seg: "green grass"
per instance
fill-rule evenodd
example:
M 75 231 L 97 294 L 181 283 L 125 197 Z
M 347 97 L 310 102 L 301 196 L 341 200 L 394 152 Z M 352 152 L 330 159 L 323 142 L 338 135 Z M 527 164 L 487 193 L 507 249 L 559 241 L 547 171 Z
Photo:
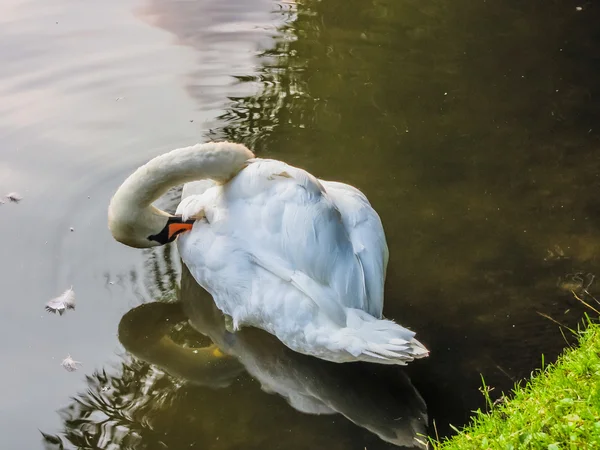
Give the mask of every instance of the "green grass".
M 600 325 L 589 323 L 584 331 L 579 332 L 579 346 L 574 349 L 567 349 L 555 364 L 546 367 L 532 376 L 525 386 L 517 386 L 511 399 L 494 407 L 490 399 L 488 388 L 484 385 L 483 391 L 487 401 L 490 412 L 475 411 L 472 424 L 450 439 L 441 441 L 431 441 L 432 447 L 439 450 L 464 449 L 535 449 L 560 450 L 600 449 Z

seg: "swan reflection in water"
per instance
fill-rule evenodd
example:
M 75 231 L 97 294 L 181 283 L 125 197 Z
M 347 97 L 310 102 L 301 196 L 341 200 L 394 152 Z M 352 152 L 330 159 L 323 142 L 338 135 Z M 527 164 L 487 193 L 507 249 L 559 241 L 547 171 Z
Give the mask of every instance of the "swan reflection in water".
M 425 403 L 401 368 L 364 363 L 337 364 L 293 352 L 268 333 L 254 328 L 243 328 L 234 334 L 227 332 L 226 322 L 210 297 L 183 267 L 181 287 L 177 290 L 171 250 L 169 246 L 149 252 L 146 289 L 159 301 L 141 304 L 125 314 L 119 325 L 119 339 L 127 351 L 117 367 L 96 372 L 86 377 L 87 389 L 73 397 L 71 403 L 59 412 L 63 425 L 61 436 L 42 433 L 46 449 L 134 449 L 197 448 L 216 450 L 243 450 L 362 449 L 422 448 L 428 419 Z M 132 272 L 132 280 L 136 286 L 138 277 Z
M 258 381 L 263 391 L 281 396 L 296 410 L 308 414 L 341 414 L 355 424 L 373 433 L 388 443 L 411 448 L 422 448 L 427 424 L 426 404 L 401 369 L 357 363 L 337 364 L 293 352 L 268 333 L 254 328 L 244 328 L 235 333 L 228 332 L 224 317 L 214 304 L 210 295 L 197 284 L 184 266 L 178 303 L 157 302 L 141 305 L 131 310 L 123 317 L 119 326 L 119 339 L 128 351 L 138 358 L 192 384 L 221 388 L 231 385 L 245 371 Z M 178 344 L 169 336 L 170 330 L 187 322 L 197 331 L 210 339 L 211 344 L 200 347 L 188 347 Z M 251 408 L 245 412 L 250 415 L 265 413 Z

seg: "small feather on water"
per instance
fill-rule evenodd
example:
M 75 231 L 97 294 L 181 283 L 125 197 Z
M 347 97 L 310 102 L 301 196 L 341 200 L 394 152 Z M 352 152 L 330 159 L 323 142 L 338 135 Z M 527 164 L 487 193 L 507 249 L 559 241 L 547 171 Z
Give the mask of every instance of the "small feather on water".
M 5 197 L 6 198 L 12 202 L 16 203 L 20 202 L 23 198 L 21 195 L 16 192 L 13 192 L 6 194 Z
M 75 309 L 75 294 L 72 286 L 64 292 L 64 293 L 57 297 L 52 299 L 46 303 L 46 311 L 56 314 L 57 312 L 60 316 L 69 309 Z
M 69 355 L 61 362 L 61 364 L 67 371 L 72 372 L 77 370 L 79 368 L 76 366 L 79 366 L 83 364 L 81 362 L 73 360 L 69 353 Z

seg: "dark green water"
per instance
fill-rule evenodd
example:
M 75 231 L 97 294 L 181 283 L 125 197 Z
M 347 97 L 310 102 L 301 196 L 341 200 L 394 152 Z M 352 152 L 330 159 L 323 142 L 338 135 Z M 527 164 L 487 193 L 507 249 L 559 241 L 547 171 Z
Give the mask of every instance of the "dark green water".
M 0 189 L 25 191 L 21 205 L 0 205 L 0 226 L 7 239 L 2 263 L 6 315 L 0 319 L 6 359 L 17 362 L 3 371 L 0 414 L 3 448 L 34 448 L 40 440 L 39 429 L 62 440 L 66 448 L 338 449 L 388 449 L 434 420 L 441 436 L 467 421 L 471 410 L 485 406 L 479 389 L 483 375 L 495 399 L 546 361 L 552 361 L 566 344 L 559 327 L 540 312 L 565 325 L 576 326 L 585 311 L 568 288 L 592 303 L 598 290 L 591 276 L 600 273 L 600 201 L 600 8 L 595 4 L 564 1 L 479 1 L 331 0 L 276 3 L 265 0 L 220 2 L 148 0 L 137 5 L 113 1 L 86 10 L 67 0 L 51 5 L 9 0 L 0 46 L 0 90 L 5 101 L 0 107 Z M 432 354 L 403 370 L 365 365 L 333 365 L 291 353 L 265 334 L 249 330 L 232 339 L 204 294 L 185 277 L 179 290 L 179 264 L 175 250 L 144 252 L 121 248 L 106 232 L 106 205 L 113 191 L 131 170 L 162 151 L 200 141 L 225 138 L 247 144 L 260 156 L 281 159 L 325 179 L 347 182 L 363 190 L 383 220 L 390 250 L 384 314 L 413 329 Z M 59 319 L 43 315 L 43 302 L 72 283 L 82 296 L 77 311 Z M 58 363 L 69 352 L 85 364 L 78 373 L 65 373 Z M 213 355 L 211 341 L 226 354 Z M 173 207 L 176 192 L 166 202 Z

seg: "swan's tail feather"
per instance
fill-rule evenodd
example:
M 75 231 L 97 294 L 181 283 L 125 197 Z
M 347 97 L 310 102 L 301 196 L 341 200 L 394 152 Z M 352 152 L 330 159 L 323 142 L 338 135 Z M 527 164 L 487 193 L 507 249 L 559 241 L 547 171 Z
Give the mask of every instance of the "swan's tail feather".
M 355 309 L 347 309 L 347 326 L 336 331 L 330 336 L 326 345 L 332 350 L 351 354 L 350 359 L 389 364 L 405 365 L 413 360 L 429 356 L 429 352 L 424 345 L 414 338 L 415 333 L 389 320 L 377 319 L 361 310 Z

